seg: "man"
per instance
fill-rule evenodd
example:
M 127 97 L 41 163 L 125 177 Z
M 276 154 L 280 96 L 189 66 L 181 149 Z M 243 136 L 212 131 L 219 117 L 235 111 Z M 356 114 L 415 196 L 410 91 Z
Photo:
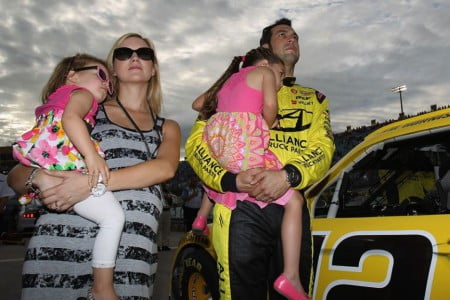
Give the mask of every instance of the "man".
M 183 206 L 183 216 L 185 227 L 186 233 L 192 229 L 192 224 L 197 215 L 200 208 L 203 194 L 203 190 L 199 183 L 198 177 L 191 177 L 188 184 L 182 193 L 182 197 L 184 201 Z
M 171 250 L 169 246 L 170 239 L 171 225 L 171 208 L 174 201 L 173 200 L 176 196 L 171 193 L 168 189 L 167 184 L 163 184 L 162 186 L 163 198 L 162 196 L 163 204 L 163 210 L 160 215 L 157 238 L 158 251 L 166 251 Z
M 273 201 L 283 194 L 290 188 L 302 190 L 321 178 L 330 166 L 334 150 L 333 138 L 329 121 L 328 102 L 325 96 L 313 89 L 294 84 L 293 72 L 300 55 L 297 35 L 291 26 L 291 20 L 281 19 L 263 30 L 260 45 L 269 48 L 283 60 L 286 68 L 286 77 L 283 86 L 278 93 L 278 110 L 279 128 L 271 130 L 270 148 L 285 166 L 282 170 L 264 170 L 258 169 L 248 170 L 235 175 L 224 170 L 210 155 L 208 147 L 202 140 L 202 133 L 205 122 L 197 121 L 194 125 L 185 147 L 189 163 L 205 184 L 219 191 L 237 191 L 246 192 L 262 201 Z M 215 204 L 213 227 L 213 243 L 218 256 L 221 299 L 285 299 L 273 290 L 272 285 L 275 278 L 282 273 L 282 264 L 280 234 L 284 207 L 270 204 L 263 209 L 248 201 L 238 201 L 236 208 L 232 211 L 220 204 Z M 312 283 L 312 242 L 309 213 L 306 207 L 303 211 L 303 226 L 300 276 L 305 291 L 310 291 Z
M 4 174 L 0 173 L 0 212 L 2 212 L 6 205 L 8 198 L 15 195 L 14 191 L 9 187 L 6 181 L 6 177 Z
M 6 176 L 0 172 L 0 238 L 5 234 L 4 238 L 7 239 L 14 230 L 15 224 L 15 215 L 18 211 L 17 208 L 19 205 L 16 198 L 13 198 L 15 195 L 14 191 L 9 187 L 6 181 Z

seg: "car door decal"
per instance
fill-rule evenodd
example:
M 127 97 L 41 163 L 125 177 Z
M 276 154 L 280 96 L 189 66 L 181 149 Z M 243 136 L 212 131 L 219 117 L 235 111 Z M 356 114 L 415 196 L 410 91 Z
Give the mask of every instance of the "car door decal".
M 315 242 L 322 240 L 320 256 L 317 261 L 316 286 L 320 279 L 320 271 L 327 272 L 340 272 L 339 278 L 344 278 L 325 283 L 327 286 L 315 287 L 315 292 L 319 288 L 324 299 L 428 299 L 430 294 L 436 260 L 434 253 L 437 249 L 435 238 L 425 231 L 403 230 L 405 231 L 359 231 L 346 234 L 334 242 L 333 246 L 327 246 L 327 239 L 331 240 L 332 232 L 314 232 Z M 323 258 L 329 252 L 328 259 Z M 321 266 L 327 262 L 327 267 Z
M 313 291 L 313 295 L 316 295 L 316 291 L 318 287 L 318 282 L 320 266 L 322 265 L 322 260 L 324 257 L 324 246 L 330 233 L 330 231 L 314 231 L 312 232 L 313 238 L 313 268 L 315 275 Z

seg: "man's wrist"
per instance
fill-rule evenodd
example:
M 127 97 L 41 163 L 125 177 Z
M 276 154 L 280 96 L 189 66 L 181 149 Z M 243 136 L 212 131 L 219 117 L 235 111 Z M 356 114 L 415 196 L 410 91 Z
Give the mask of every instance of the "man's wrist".
M 225 192 L 239 192 L 236 181 L 237 179 L 237 175 L 230 172 L 226 172 L 223 177 L 222 176 L 221 183 L 222 191 Z
M 289 184 L 291 187 L 295 187 L 299 185 L 302 179 L 300 171 L 294 166 L 290 164 L 288 164 L 283 167 L 283 170 L 287 171 L 286 172 L 286 179 Z

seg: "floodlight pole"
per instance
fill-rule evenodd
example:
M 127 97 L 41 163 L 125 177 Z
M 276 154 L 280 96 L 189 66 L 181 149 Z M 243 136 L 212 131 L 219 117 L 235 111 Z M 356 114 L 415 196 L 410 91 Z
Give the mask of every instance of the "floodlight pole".
M 402 86 L 398 86 L 391 89 L 393 93 L 399 93 L 401 109 L 400 118 L 404 117 L 403 105 L 402 100 L 402 91 L 406 91 L 407 90 L 407 86 L 405 85 L 400 85 Z

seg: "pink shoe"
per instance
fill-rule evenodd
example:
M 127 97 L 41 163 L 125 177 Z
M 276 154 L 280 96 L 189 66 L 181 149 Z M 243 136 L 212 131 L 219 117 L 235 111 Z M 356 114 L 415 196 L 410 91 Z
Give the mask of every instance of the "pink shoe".
M 291 300 L 309 300 L 309 297 L 303 293 L 297 290 L 287 278 L 284 274 L 281 274 L 276 280 L 273 285 L 276 291 L 283 295 L 285 297 Z
M 209 235 L 209 231 L 205 217 L 199 215 L 199 216 L 196 217 L 192 225 L 192 230 L 194 233 L 195 234 L 199 234 Z

